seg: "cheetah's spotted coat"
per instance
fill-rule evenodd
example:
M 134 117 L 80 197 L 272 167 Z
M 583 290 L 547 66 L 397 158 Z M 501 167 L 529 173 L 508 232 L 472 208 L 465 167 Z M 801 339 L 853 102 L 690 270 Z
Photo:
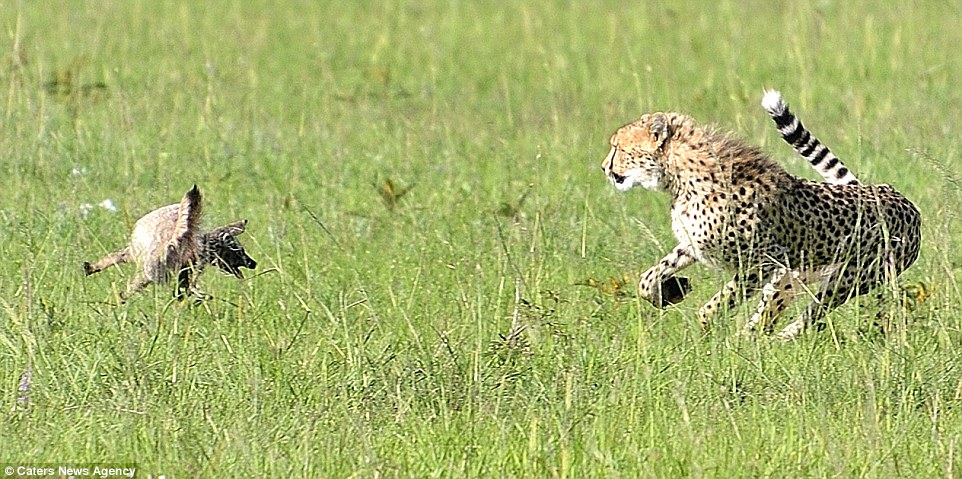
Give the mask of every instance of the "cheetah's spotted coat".
M 672 194 L 671 225 L 679 245 L 641 276 L 639 294 L 659 307 L 681 300 L 688 289 L 687 279 L 673 276 L 696 261 L 735 273 L 732 279 L 699 310 L 699 318 L 704 328 L 718 311 L 735 306 L 744 297 L 760 293 L 762 298 L 745 328 L 753 333 L 760 323 L 769 332 L 778 314 L 812 282 L 812 301 L 797 320 L 783 329 L 778 336 L 790 339 L 820 320 L 827 312 L 853 296 L 864 294 L 876 285 L 901 273 L 917 259 L 920 245 L 920 213 L 914 205 L 889 185 L 862 185 L 832 154 L 806 131 L 775 92 L 768 93 L 764 104 L 785 138 L 822 176 L 825 182 L 810 181 L 789 174 L 762 151 L 729 135 L 701 126 L 688 116 L 671 112 L 647 114 L 617 130 L 611 138 L 611 149 L 601 166 L 614 187 L 625 191 L 637 185 Z

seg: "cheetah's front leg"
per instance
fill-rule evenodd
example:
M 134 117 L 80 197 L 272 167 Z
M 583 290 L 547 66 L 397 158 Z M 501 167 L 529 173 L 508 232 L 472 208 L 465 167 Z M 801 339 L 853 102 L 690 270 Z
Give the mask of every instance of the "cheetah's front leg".
M 691 251 L 691 247 L 686 244 L 680 244 L 656 264 L 643 273 L 638 285 L 640 296 L 646 299 L 657 307 L 662 308 L 681 301 L 690 290 L 689 279 L 681 277 L 675 279 L 673 275 L 694 263 L 695 259 Z
M 717 292 L 698 310 L 698 319 L 702 329 L 707 331 L 710 327 L 711 319 L 717 315 L 720 311 L 729 309 L 734 307 L 740 300 L 738 296 L 739 290 L 743 287 L 740 275 L 737 274 Z
M 752 317 L 746 322 L 744 331 L 746 335 L 753 335 L 760 323 L 766 333 L 771 333 L 778 315 L 782 313 L 795 296 L 803 289 L 800 280 L 800 274 L 783 266 L 775 269 L 767 283 L 763 286 L 760 300 Z
M 767 270 L 749 269 L 736 272 L 732 279 L 728 282 L 698 310 L 698 319 L 703 329 L 708 331 L 712 318 L 725 311 L 732 309 L 742 302 L 754 296 L 758 291 L 762 283 L 762 278 L 767 278 L 772 272 Z

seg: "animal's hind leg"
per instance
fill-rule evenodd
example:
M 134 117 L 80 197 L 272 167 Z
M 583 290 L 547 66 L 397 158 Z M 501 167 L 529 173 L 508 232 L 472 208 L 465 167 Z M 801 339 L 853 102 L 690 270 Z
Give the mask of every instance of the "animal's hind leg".
M 833 273 L 823 280 L 811 303 L 805 309 L 798 319 L 784 328 L 777 336 L 781 339 L 789 340 L 795 338 L 805 330 L 819 322 L 830 311 L 847 301 L 853 294 L 860 295 L 869 291 L 878 283 L 875 277 L 860 278 L 857 269 L 853 266 Z
M 121 302 L 124 302 L 128 299 L 134 294 L 152 282 L 148 277 L 144 276 L 139 276 L 133 280 L 129 283 L 126 291 L 121 294 Z
M 103 258 L 92 264 L 88 262 L 83 262 L 83 268 L 86 275 L 91 275 L 101 271 L 111 266 L 126 263 L 131 259 L 129 247 L 118 251 L 108 256 Z

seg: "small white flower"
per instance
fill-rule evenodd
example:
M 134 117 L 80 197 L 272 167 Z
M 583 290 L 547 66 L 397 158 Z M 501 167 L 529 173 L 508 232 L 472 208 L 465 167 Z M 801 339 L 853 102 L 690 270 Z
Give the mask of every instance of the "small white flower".
M 71 176 L 84 176 L 88 174 L 89 170 L 85 167 L 73 167 L 71 171 Z
M 116 206 L 114 204 L 111 199 L 108 198 L 99 204 L 102 208 L 110 212 L 114 213 L 118 211 Z
M 90 212 L 94 207 L 92 204 L 88 203 L 82 203 L 79 207 L 79 212 L 82 218 L 83 217 L 87 217 Z

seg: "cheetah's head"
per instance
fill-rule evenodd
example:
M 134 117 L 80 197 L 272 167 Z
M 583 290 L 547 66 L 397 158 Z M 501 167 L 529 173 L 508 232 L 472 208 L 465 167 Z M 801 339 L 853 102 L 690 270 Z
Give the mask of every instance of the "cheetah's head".
M 669 115 L 664 113 L 651 113 L 643 116 L 639 119 L 618 129 L 610 139 L 611 149 L 601 166 L 607 177 L 618 190 L 625 191 L 635 186 L 640 185 L 647 189 L 661 191 L 667 188 L 663 161 L 666 143 L 671 134 Z

